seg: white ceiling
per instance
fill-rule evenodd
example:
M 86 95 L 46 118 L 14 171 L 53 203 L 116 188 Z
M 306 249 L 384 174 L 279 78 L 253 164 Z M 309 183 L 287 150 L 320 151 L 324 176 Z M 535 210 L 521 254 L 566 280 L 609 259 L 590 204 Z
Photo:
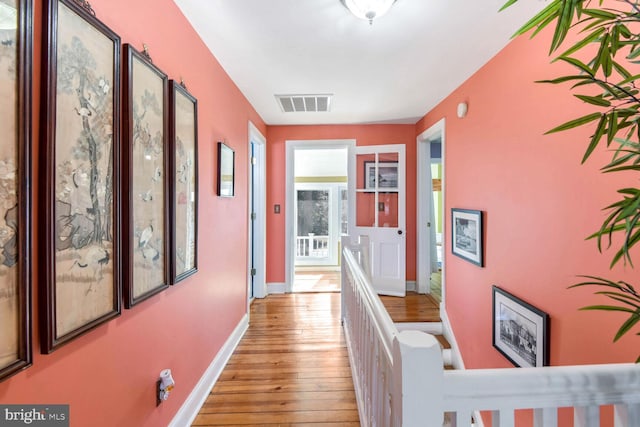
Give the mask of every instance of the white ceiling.
M 300 124 L 409 123 L 414 123 L 454 90 L 506 45 L 515 30 L 546 5 L 547 0 L 521 0 L 504 12 L 497 12 L 506 0 L 398 0 L 388 13 L 371 24 L 355 17 L 337 0 L 174 0 L 225 70 L 268 125 Z M 274 96 L 284 94 L 334 94 L 330 112 L 283 113 Z

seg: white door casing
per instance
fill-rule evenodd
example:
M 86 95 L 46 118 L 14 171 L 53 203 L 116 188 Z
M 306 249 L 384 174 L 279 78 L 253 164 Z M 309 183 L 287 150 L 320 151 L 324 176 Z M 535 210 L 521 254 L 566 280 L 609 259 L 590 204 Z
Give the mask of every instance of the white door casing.
M 255 217 L 253 222 L 251 216 L 252 205 L 248 207 L 249 213 L 248 275 L 248 296 L 252 294 L 251 286 L 253 282 L 253 296 L 259 298 L 267 297 L 266 276 L 266 139 L 253 124 L 249 122 L 249 151 L 251 157 L 251 148 L 253 143 L 255 160 L 250 158 L 251 163 L 248 168 L 249 172 L 249 201 L 253 200 Z M 251 268 L 255 268 L 255 274 L 252 281 Z
M 430 221 L 433 199 L 429 181 L 431 164 L 430 159 L 430 142 L 439 136 L 441 140 L 443 173 L 442 186 L 443 201 L 446 196 L 444 174 L 445 160 L 445 119 L 443 118 L 422 133 L 417 138 L 417 222 L 416 226 L 417 236 L 416 266 L 417 270 L 417 287 L 419 293 L 428 293 L 430 288 L 430 282 L 432 258 L 438 256 L 431 249 L 431 239 L 432 229 L 426 226 Z M 442 249 L 444 255 L 447 244 L 445 215 L 443 219 L 443 228 Z M 444 304 L 445 294 L 445 264 L 443 256 L 442 271 L 442 301 Z
M 406 184 L 405 145 L 381 145 L 379 146 L 362 146 L 356 147 L 354 158 L 357 165 L 356 185 L 351 194 L 351 198 L 355 200 L 356 218 L 350 225 L 350 234 L 355 240 L 359 236 L 369 236 L 369 260 L 371 281 L 377 292 L 384 295 L 406 296 Z
M 354 180 L 350 178 L 355 175 L 355 167 L 353 151 L 356 145 L 356 141 L 352 139 L 337 139 L 335 140 L 289 140 L 285 141 L 286 158 L 286 189 L 285 222 L 286 226 L 285 237 L 285 292 L 289 293 L 292 292 L 295 264 L 295 241 L 296 237 L 294 231 L 295 212 L 293 208 L 295 201 L 294 193 L 295 189 L 295 151 L 309 149 L 313 150 L 324 149 L 347 148 L 348 170 L 348 178 L 347 187 L 350 195 L 355 185 Z M 354 199 L 350 197 L 348 210 L 349 224 L 354 222 L 355 208 Z

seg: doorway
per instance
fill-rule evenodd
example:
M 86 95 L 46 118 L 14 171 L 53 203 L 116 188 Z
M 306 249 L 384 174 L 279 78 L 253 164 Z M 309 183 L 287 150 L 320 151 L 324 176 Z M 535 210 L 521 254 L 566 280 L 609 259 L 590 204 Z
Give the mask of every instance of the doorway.
M 319 141 L 287 141 L 287 205 L 294 208 L 286 210 L 287 235 L 286 240 L 286 269 L 287 277 L 286 292 L 340 292 L 340 245 L 341 235 L 346 234 L 349 217 L 349 202 L 347 195 L 349 170 L 348 157 L 356 141 L 346 140 L 323 140 Z
M 445 298 L 445 249 L 446 245 L 445 196 L 445 119 L 442 119 L 417 137 L 418 152 L 417 161 L 418 174 L 417 231 L 417 266 L 418 292 L 431 294 L 434 298 L 442 303 Z
M 354 237 L 366 236 L 369 243 L 369 274 L 373 287 L 378 294 L 404 297 L 406 293 L 406 198 L 405 189 L 406 173 L 405 162 L 405 145 L 356 146 L 355 162 L 357 166 L 355 179 L 356 187 L 351 194 L 356 201 L 356 221 L 353 225 L 349 234 Z
M 253 124 L 249 122 L 249 175 L 249 228 L 248 259 L 249 263 L 248 280 L 248 305 L 254 297 L 263 298 L 267 295 L 266 286 L 266 165 L 265 157 L 266 147 L 266 139 Z

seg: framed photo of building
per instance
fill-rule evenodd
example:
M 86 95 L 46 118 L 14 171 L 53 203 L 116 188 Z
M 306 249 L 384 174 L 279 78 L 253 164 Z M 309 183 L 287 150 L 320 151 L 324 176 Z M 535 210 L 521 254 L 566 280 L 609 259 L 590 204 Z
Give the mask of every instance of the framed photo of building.
M 452 253 L 470 262 L 479 266 L 483 266 L 483 229 L 482 212 L 478 210 L 458 209 L 453 207 L 451 224 L 452 236 Z
M 173 227 L 172 250 L 172 283 L 176 283 L 197 272 L 197 233 L 198 211 L 198 177 L 197 116 L 197 100 L 188 92 L 184 86 L 171 79 L 169 83 L 170 131 L 170 141 L 172 157 L 172 219 Z
M 549 365 L 549 338 L 550 324 L 548 314 L 518 298 L 497 286 L 493 286 L 493 346 L 517 367 L 536 367 Z
M 391 161 L 389 162 L 377 162 L 377 175 L 376 172 L 376 161 L 365 161 L 364 166 L 365 172 L 365 190 L 392 191 L 398 191 L 398 162 Z
M 128 44 L 124 44 L 124 127 L 127 151 L 123 157 L 125 179 L 123 188 L 125 217 L 124 224 L 124 250 L 126 254 L 123 261 L 125 284 L 124 291 L 126 308 L 130 308 L 167 288 L 169 284 L 169 242 L 170 238 L 169 191 L 168 112 L 168 77 L 152 63 L 146 51 L 140 52 Z
M 0 95 L 0 127 L 3 131 L 3 137 L 0 143 L 0 372 L 0 381 L 30 366 L 32 362 L 31 335 L 31 280 L 30 249 L 31 215 L 29 182 L 31 178 L 31 94 L 32 2 L 27 0 L 0 1 L 0 11 L 4 19 L 0 34 Z
M 45 155 L 41 200 L 45 214 L 42 245 L 41 314 L 41 347 L 45 354 L 121 313 L 120 250 L 120 160 L 119 156 L 120 72 L 120 37 L 97 19 L 88 3 L 69 0 L 46 0 L 45 5 L 45 55 L 43 70 L 45 77 L 42 108 L 42 127 Z

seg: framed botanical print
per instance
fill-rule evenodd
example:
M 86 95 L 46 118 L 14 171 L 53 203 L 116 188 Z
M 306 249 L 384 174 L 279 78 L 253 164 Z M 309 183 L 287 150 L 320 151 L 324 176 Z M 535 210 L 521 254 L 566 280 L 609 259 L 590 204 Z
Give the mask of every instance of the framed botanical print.
M 170 151 L 172 155 L 171 167 L 172 171 L 172 221 L 173 227 L 171 271 L 172 283 L 176 283 L 197 272 L 197 237 L 198 203 L 197 110 L 197 101 L 182 85 L 171 79 L 169 83 L 170 135 Z
M 152 63 L 148 54 L 139 52 L 129 44 L 124 44 L 124 129 L 127 149 L 123 161 L 125 178 L 123 187 L 125 220 L 124 245 L 126 256 L 123 262 L 125 282 L 125 307 L 130 308 L 136 304 L 160 292 L 169 286 L 169 189 L 168 122 L 168 77 Z
M 86 2 L 80 4 L 71 0 L 46 0 L 45 45 L 47 49 L 43 71 L 46 77 L 41 127 L 45 142 L 42 204 L 45 211 L 42 249 L 43 275 L 41 290 L 42 352 L 47 353 L 121 313 L 121 303 L 119 219 L 120 203 L 119 182 L 120 38 L 96 18 L 95 13 Z
M 31 113 L 31 67 L 32 15 L 31 2 L 27 0 L 0 0 L 0 129 L 4 130 L 0 145 L 0 381 L 31 365 L 32 360 L 31 339 L 31 291 L 30 268 L 30 201 Z

